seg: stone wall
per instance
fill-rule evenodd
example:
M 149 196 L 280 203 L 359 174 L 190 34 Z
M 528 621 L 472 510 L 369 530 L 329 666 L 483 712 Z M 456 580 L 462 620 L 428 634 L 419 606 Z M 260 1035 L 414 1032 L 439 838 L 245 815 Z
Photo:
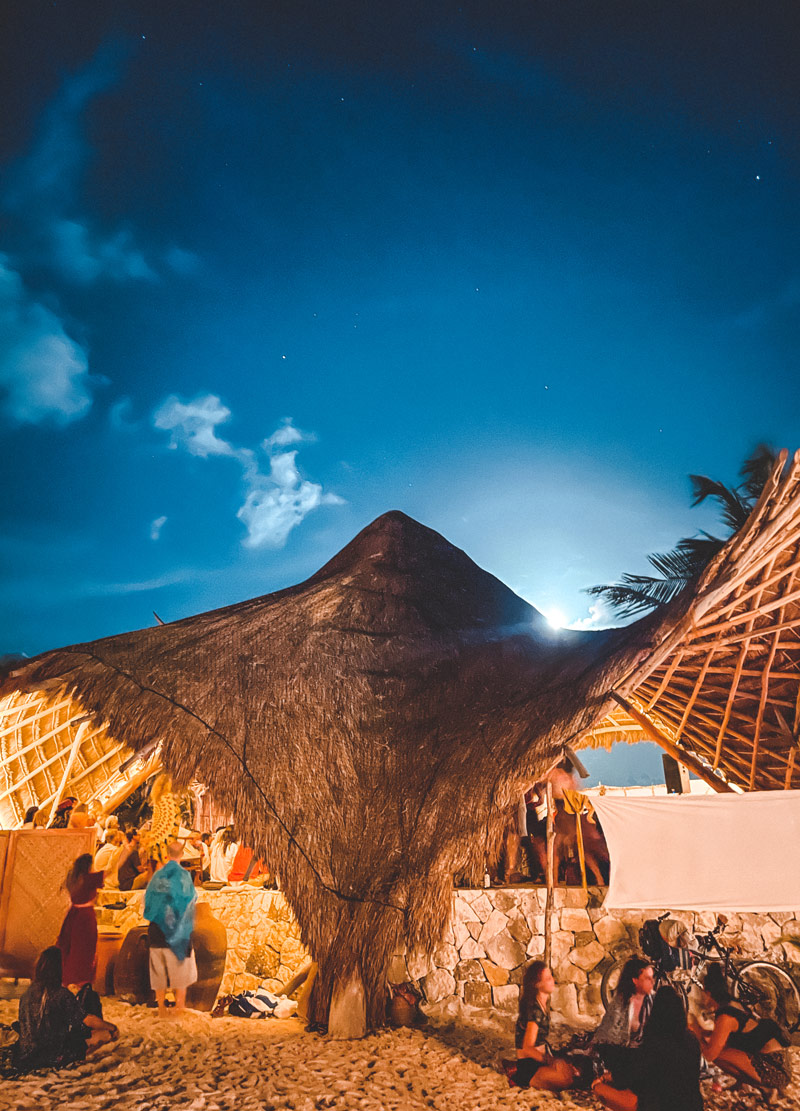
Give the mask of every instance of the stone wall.
M 518 1008 L 519 988 L 526 963 L 543 955 L 545 890 L 534 886 L 454 891 L 452 917 L 442 942 L 431 955 L 396 955 L 390 971 L 391 982 L 420 981 L 429 1003 L 455 1008 L 465 1005 L 514 1013 Z M 552 1003 L 553 1019 L 578 1028 L 595 1026 L 601 1013 L 600 984 L 604 971 L 618 954 L 638 949 L 638 932 L 642 922 L 663 912 L 655 911 L 604 910 L 601 905 L 606 892 L 604 888 L 558 888 L 554 894 L 552 965 L 557 984 Z M 253 988 L 263 981 L 274 990 L 286 983 L 308 959 L 300 940 L 298 927 L 282 893 L 241 884 L 214 891 L 197 890 L 228 931 L 228 950 L 221 994 Z M 800 962 L 800 946 L 780 943 L 781 936 L 800 936 L 800 913 L 732 914 L 723 937 L 746 957 Z M 100 893 L 99 924 L 123 929 L 142 924 L 143 892 L 104 891 Z M 675 911 L 670 914 L 695 934 L 715 926 L 716 914 Z M 125 909 L 109 910 L 103 904 L 125 900 Z
M 226 994 L 254 988 L 264 982 L 271 990 L 278 990 L 295 974 L 308 958 L 299 938 L 299 928 L 281 892 L 241 884 L 229 886 L 216 891 L 198 890 L 198 899 L 208 903 L 215 917 L 226 927 L 228 950 L 220 994 Z M 144 924 L 143 913 L 144 891 L 125 892 L 102 890 L 99 900 L 98 925 L 124 930 Z M 123 909 L 108 909 L 104 904 L 122 902 L 126 904 Z
M 431 956 L 395 957 L 391 972 L 392 981 L 419 980 L 430 1003 L 445 1007 L 466 1005 L 516 1013 L 525 964 L 543 955 L 545 888 L 517 887 L 455 891 L 451 923 L 442 943 Z M 552 1001 L 553 1021 L 579 1028 L 594 1028 L 601 1014 L 600 984 L 603 974 L 617 955 L 638 949 L 638 930 L 646 918 L 657 917 L 662 911 L 604 910 L 601 905 L 606 889 L 563 888 L 555 890 L 551 963 L 557 985 Z M 731 914 L 723 937 L 746 957 L 800 962 L 800 947 L 779 942 L 786 934 L 800 938 L 800 912 L 768 915 Z M 715 913 L 671 912 L 671 916 L 693 933 L 706 931 L 716 925 Z

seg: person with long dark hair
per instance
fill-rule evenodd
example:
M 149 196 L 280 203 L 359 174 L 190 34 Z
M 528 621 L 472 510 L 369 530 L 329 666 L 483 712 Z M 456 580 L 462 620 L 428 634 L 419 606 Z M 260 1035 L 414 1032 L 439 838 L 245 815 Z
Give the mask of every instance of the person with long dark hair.
M 566 1060 L 554 1056 L 547 1041 L 550 1027 L 549 1005 L 551 995 L 555 988 L 555 980 L 549 967 L 543 961 L 533 961 L 527 967 L 523 976 L 515 1034 L 516 1064 L 512 1061 L 503 1064 L 509 1081 L 518 1087 L 560 1091 L 572 1086 L 578 1072 Z
M 643 1034 L 640 1047 L 627 1054 L 612 1071 L 593 1083 L 592 1090 L 599 1100 L 612 1111 L 702 1111 L 703 1101 L 699 1086 L 700 1068 L 700 1054 L 698 1045 L 688 1029 L 683 1002 L 672 987 L 663 986 L 656 993 L 651 1015 Z
M 78 857 L 73 864 L 66 878 L 66 885 L 71 901 L 71 905 L 62 925 L 57 942 L 62 954 L 64 986 L 81 987 L 94 979 L 98 931 L 94 907 L 97 900 L 97 894 L 103 882 L 103 872 L 92 872 L 93 858 L 89 852 Z
M 19 1040 L 17 1044 L 14 1064 L 18 1071 L 29 1071 L 40 1068 L 59 1067 L 85 1058 L 88 1051 L 117 1038 L 117 1028 L 94 1015 L 85 1014 L 73 993 L 61 985 L 63 973 L 61 951 L 56 945 L 42 951 L 37 963 L 31 985 L 19 1001 Z
M 716 962 L 708 967 L 703 984 L 704 1006 L 715 1015 L 712 1032 L 706 1032 L 694 1019 L 690 1024 L 690 1029 L 699 1042 L 704 1057 L 739 1080 L 758 1088 L 770 1095 L 782 1092 L 791 1081 L 791 1069 L 787 1048 L 789 1044 L 788 1036 L 773 1018 L 755 1016 L 737 1000 L 732 997 L 721 966 Z
M 655 976 L 653 965 L 647 958 L 633 956 L 623 966 L 616 991 L 604 1016 L 593 1037 L 594 1044 L 634 1047 L 640 1043 L 650 1013 Z

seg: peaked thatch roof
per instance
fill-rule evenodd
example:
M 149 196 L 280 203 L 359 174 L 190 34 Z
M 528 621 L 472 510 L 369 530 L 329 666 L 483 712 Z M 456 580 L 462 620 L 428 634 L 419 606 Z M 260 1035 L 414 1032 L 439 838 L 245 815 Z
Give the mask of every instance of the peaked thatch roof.
M 760 553 L 761 524 L 742 542 L 738 537 L 704 577 L 695 596 L 682 598 L 668 614 L 602 633 L 553 632 L 535 610 L 432 530 L 395 511 L 378 518 L 308 581 L 284 591 L 167 625 L 49 652 L 16 670 L 2 690 L 34 689 L 48 680 L 110 737 L 138 751 L 160 739 L 162 761 L 178 782 L 204 781 L 220 804 L 236 815 L 240 834 L 276 868 L 306 944 L 322 966 L 315 1009 L 324 1016 L 336 981 L 357 972 L 366 986 L 371 1026 L 382 1018 L 384 973 L 397 944 L 429 948 L 437 942 L 447 916 L 453 872 L 482 871 L 484 847 L 503 806 L 557 758 L 563 746 L 585 734 L 614 707 L 610 692 L 635 693 L 693 626 L 694 615 L 711 613 L 725 593 L 720 577 L 749 562 L 748 550 Z

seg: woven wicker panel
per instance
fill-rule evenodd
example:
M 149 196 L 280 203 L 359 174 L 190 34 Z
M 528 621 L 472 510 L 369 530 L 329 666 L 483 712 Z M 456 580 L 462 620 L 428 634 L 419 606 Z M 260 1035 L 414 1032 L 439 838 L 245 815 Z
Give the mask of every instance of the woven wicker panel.
M 93 851 L 94 832 L 77 830 L 39 831 L 25 831 L 11 832 L 8 865 L 4 873 L 0 909 L 4 921 L 0 922 L 0 931 L 4 930 L 2 948 L 6 954 L 28 961 L 34 961 L 42 949 L 55 943 L 60 927 L 69 905 L 69 899 L 64 886 L 65 877 L 72 863 L 80 854 Z

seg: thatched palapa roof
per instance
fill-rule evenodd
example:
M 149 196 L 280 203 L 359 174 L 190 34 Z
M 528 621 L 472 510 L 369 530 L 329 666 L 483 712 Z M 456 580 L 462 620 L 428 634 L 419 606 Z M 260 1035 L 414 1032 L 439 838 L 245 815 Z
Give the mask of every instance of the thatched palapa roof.
M 622 629 L 596 633 L 554 632 L 534 609 L 432 530 L 395 511 L 379 518 L 309 580 L 287 590 L 167 625 L 49 652 L 17 669 L 3 689 L 7 696 L 46 685 L 115 741 L 137 750 L 160 740 L 162 762 L 180 784 L 198 778 L 236 818 L 240 834 L 277 870 L 305 942 L 321 966 L 315 1013 L 325 1016 L 334 987 L 356 974 L 366 987 L 369 1025 L 381 1021 L 386 964 L 398 945 L 428 949 L 437 943 L 448 914 L 453 873 L 483 871 L 483 848 L 502 807 L 557 759 L 564 745 L 585 736 L 616 707 L 611 691 L 626 699 L 626 712 L 637 712 L 648 684 L 660 685 L 677 651 L 710 622 L 713 638 L 722 636 L 715 613 L 738 613 L 728 606 L 732 595 L 748 606 L 751 574 L 765 586 L 757 605 L 776 622 L 767 598 L 784 552 L 785 525 L 791 519 L 790 550 L 800 542 L 796 462 L 789 477 L 775 482 L 749 523 L 708 570 L 691 597 L 684 597 L 667 613 Z M 721 789 L 731 789 L 703 763 L 701 771 Z M 793 601 L 779 607 L 782 637 Z M 760 745 L 773 741 L 763 712 Z M 745 627 L 758 638 L 759 614 Z M 676 745 L 696 735 L 685 727 Z

